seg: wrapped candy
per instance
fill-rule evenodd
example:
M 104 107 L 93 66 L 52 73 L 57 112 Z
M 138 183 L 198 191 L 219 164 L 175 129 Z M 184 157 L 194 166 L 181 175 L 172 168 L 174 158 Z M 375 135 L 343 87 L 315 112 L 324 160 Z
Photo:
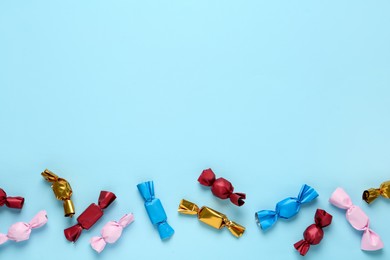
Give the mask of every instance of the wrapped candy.
M 318 197 L 318 193 L 311 187 L 305 184 L 304 184 L 301 189 L 297 197 L 290 197 L 283 200 L 277 203 L 276 206 L 275 211 L 269 210 L 262 210 L 255 213 L 255 217 L 258 224 L 262 230 L 267 230 L 274 225 L 278 218 L 289 219 L 296 215 L 299 211 L 302 204 L 308 203 Z
M 64 234 L 67 240 L 75 243 L 81 234 L 83 229 L 89 230 L 103 215 L 103 209 L 105 209 L 116 199 L 116 195 L 114 193 L 107 191 L 101 191 L 98 201 L 98 206 L 94 203 L 90 204 L 90 205 L 77 219 L 77 224 L 64 230 Z
M 24 198 L 19 196 L 15 197 L 9 197 L 4 190 L 0 188 L 0 207 L 4 205 L 10 208 L 20 209 L 23 207 L 24 203 Z
M 54 194 L 58 200 L 62 200 L 63 202 L 64 213 L 65 217 L 72 217 L 75 213 L 75 211 L 73 203 L 71 199 L 70 199 L 72 195 L 72 189 L 70 185 L 66 179 L 60 178 L 55 174 L 46 168 L 41 174 L 45 180 L 53 184 L 52 185 L 51 187 L 54 193 Z
M 378 250 L 383 248 L 383 243 L 378 235 L 373 231 L 369 227 L 369 219 L 367 215 L 363 211 L 359 206 L 353 205 L 351 200 L 348 194 L 341 188 L 337 188 L 330 197 L 329 202 L 335 206 L 342 209 L 346 209 L 346 218 L 353 228 L 360 231 L 363 231 L 363 234 L 361 242 L 361 250 L 372 251 Z
M 380 196 L 381 196 L 388 199 L 390 198 L 390 181 L 385 181 L 387 182 L 383 182 L 378 189 L 374 188 L 371 188 L 363 192 L 362 199 L 369 204 L 371 203 Z
M 134 217 L 132 213 L 123 216 L 118 222 L 116 221 L 111 221 L 109 222 L 102 228 L 100 237 L 96 236 L 91 238 L 90 243 L 92 248 L 99 253 L 102 252 L 108 242 L 109 243 L 111 244 L 116 242 L 120 237 L 124 228 L 130 224 L 134 221 Z
M 47 223 L 47 216 L 46 211 L 42 210 L 28 223 L 22 222 L 18 222 L 12 225 L 9 229 L 7 234 L 1 234 L 0 232 L 0 245 L 4 243 L 9 240 L 12 240 L 16 242 L 20 242 L 29 239 L 32 229 L 35 229 L 41 227 Z
M 304 239 L 301 240 L 294 244 L 295 249 L 303 256 L 307 253 L 310 248 L 310 245 L 316 245 L 320 243 L 323 238 L 324 234 L 323 228 L 328 226 L 331 224 L 332 220 L 332 215 L 331 215 L 324 210 L 320 209 L 317 209 L 315 214 L 314 221 L 315 219 L 315 224 L 310 225 L 303 233 Z
M 144 205 L 150 219 L 152 223 L 158 230 L 161 239 L 164 240 L 170 238 L 174 233 L 173 229 L 167 222 L 167 216 L 163 207 L 159 199 L 155 198 L 153 181 L 147 181 L 149 182 L 144 182 L 137 185 L 139 191 L 145 202 Z
M 245 231 L 245 227 L 242 226 L 228 219 L 226 215 L 208 207 L 203 206 L 200 210 L 197 205 L 189 201 L 182 199 L 179 206 L 178 211 L 179 213 L 189 215 L 197 215 L 198 219 L 204 223 L 214 228 L 218 229 L 222 229 L 223 227 L 227 227 L 230 232 L 237 238 L 242 236 Z
M 223 178 L 220 178 L 216 179 L 216 177 L 211 168 L 204 170 L 203 171 L 199 177 L 198 180 L 199 183 L 205 186 L 211 186 L 211 190 L 214 195 L 215 196 L 221 199 L 225 199 L 230 198 L 230 201 L 234 204 L 238 206 L 242 206 L 245 202 L 244 199 L 246 198 L 246 194 L 244 193 L 233 193 L 234 189 L 234 188 L 231 183 L 227 180 Z

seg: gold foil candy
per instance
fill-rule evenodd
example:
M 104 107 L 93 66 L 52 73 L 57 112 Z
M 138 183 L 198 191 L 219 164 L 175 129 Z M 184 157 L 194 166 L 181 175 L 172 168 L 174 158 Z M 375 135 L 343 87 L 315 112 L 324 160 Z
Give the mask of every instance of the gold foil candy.
M 378 189 L 374 188 L 371 188 L 363 192 L 362 199 L 368 203 L 369 204 L 371 203 L 380 196 L 390 199 L 390 181 L 385 181 L 387 182 L 383 182 Z
M 55 174 L 46 168 L 41 174 L 45 180 L 52 183 L 52 189 L 55 195 L 58 200 L 62 200 L 63 202 L 64 213 L 65 217 L 72 217 L 75 213 L 75 211 L 73 203 L 70 198 L 71 198 L 72 194 L 72 189 L 70 185 L 66 179 L 60 178 Z
M 242 226 L 234 222 L 229 220 L 226 215 L 208 207 L 203 206 L 200 210 L 197 205 L 189 201 L 182 199 L 178 208 L 178 212 L 182 214 L 193 215 L 197 215 L 199 220 L 208 225 L 217 229 L 221 229 L 226 226 L 232 234 L 237 237 L 241 237 L 245 231 L 245 227 Z

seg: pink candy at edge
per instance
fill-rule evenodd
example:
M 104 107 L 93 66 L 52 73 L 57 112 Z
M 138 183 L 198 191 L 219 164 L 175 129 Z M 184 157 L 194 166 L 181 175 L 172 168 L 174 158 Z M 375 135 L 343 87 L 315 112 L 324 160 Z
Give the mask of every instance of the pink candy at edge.
M 41 210 L 29 223 L 22 222 L 18 222 L 12 225 L 9 229 L 7 234 L 0 234 L 0 245 L 4 243 L 9 240 L 12 240 L 16 242 L 20 242 L 29 239 L 31 232 L 31 230 L 37 228 L 41 227 L 47 223 L 47 214 L 45 210 Z
M 105 247 L 107 243 L 114 243 L 118 240 L 122 233 L 123 228 L 124 228 L 130 224 L 134 221 L 134 217 L 132 213 L 123 216 L 118 222 L 114 221 L 109 222 L 102 228 L 100 237 L 96 236 L 91 238 L 90 243 L 92 248 L 98 252 L 98 253 L 102 252 Z
M 384 245 L 379 236 L 373 231 L 369 227 L 369 218 L 359 206 L 353 205 L 351 200 L 348 194 L 341 188 L 337 188 L 330 197 L 329 202 L 335 206 L 342 209 L 346 209 L 346 218 L 353 228 L 357 230 L 363 231 L 363 234 L 361 242 L 361 250 L 372 251 L 382 249 Z

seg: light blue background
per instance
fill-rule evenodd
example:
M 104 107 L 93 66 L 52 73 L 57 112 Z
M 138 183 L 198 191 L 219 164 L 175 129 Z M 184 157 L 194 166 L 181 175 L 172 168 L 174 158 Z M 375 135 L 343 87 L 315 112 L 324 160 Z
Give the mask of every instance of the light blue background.
M 26 196 L 26 204 L 21 212 L 0 208 L 0 232 L 5 232 L 15 221 L 29 221 L 40 209 L 46 209 L 50 218 L 46 227 L 34 231 L 29 241 L 17 244 L 9 242 L 0 247 L 0 259 L 195 259 L 267 259 L 301 259 L 291 245 L 301 238 L 305 228 L 312 223 L 315 210 L 319 206 L 334 215 L 334 222 L 325 232 L 325 237 L 320 246 L 311 248 L 305 259 L 386 259 L 390 258 L 389 202 L 381 198 L 368 207 L 361 199 L 361 192 L 390 178 L 390 15 L 390 2 L 386 0 L 370 1 L 357 0 L 339 1 L 105 1 L 0 1 L 0 185 L 11 195 Z M 97 199 L 101 189 L 114 191 L 118 198 L 97 225 L 83 234 L 75 245 L 65 241 L 62 230 L 76 221 L 64 218 L 61 203 L 55 199 L 49 186 L 39 175 L 46 167 L 70 181 L 74 191 L 73 198 L 78 214 Z M 355 203 L 363 208 L 370 217 L 373 229 L 380 234 L 385 244 L 383 252 L 367 253 L 360 250 L 360 233 L 353 230 L 345 220 L 344 212 L 328 205 L 328 197 L 337 186 L 343 186 Z M 279 221 L 270 232 L 263 233 L 255 224 L 254 212 L 261 209 L 272 209 L 277 201 L 297 194 L 303 182 L 312 185 L 320 194 L 316 202 L 303 208 L 298 216 L 290 221 Z M 178 215 L 176 211 L 181 198 L 217 209 L 248 228 L 243 237 L 237 240 L 226 230 L 218 231 L 204 225 L 192 217 Z M 155 181 L 156 194 L 161 200 L 176 232 L 171 240 L 162 243 L 146 214 L 135 184 L 150 179 Z M 214 197 L 196 181 L 201 170 L 212 167 L 217 175 L 231 180 L 237 191 L 248 193 L 246 203 L 241 209 Z M 134 212 L 137 221 L 125 230 L 121 239 L 98 256 L 87 243 L 110 220 L 117 220 L 126 212 Z

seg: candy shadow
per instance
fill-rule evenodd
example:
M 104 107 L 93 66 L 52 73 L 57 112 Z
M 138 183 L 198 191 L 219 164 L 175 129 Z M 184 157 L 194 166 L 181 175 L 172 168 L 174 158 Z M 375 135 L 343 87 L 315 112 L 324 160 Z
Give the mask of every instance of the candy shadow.
M 384 250 L 382 249 L 374 251 L 368 251 L 362 250 L 363 253 L 369 256 L 378 257 L 376 256 L 382 255 Z
M 369 204 L 367 203 L 363 200 L 361 201 L 365 202 L 362 204 L 366 204 L 367 207 L 372 208 L 370 207 L 375 207 L 375 204 L 385 203 L 386 204 L 390 204 L 390 199 L 380 198 L 380 197 L 374 201 L 373 202 Z M 379 200 L 381 201 L 376 201 Z
M 8 208 L 8 207 L 4 205 L 5 206 L 0 207 L 0 215 L 2 211 L 6 211 L 10 213 L 11 214 L 16 214 L 14 215 L 20 214 L 23 208 L 21 209 Z
M 198 221 L 198 225 L 203 229 L 208 230 L 205 232 L 212 232 L 216 234 L 218 236 L 222 236 L 225 231 L 227 232 L 232 236 L 229 231 L 228 231 L 226 227 L 225 227 L 221 229 L 220 230 L 212 227 L 200 221 L 196 218 L 196 221 Z

